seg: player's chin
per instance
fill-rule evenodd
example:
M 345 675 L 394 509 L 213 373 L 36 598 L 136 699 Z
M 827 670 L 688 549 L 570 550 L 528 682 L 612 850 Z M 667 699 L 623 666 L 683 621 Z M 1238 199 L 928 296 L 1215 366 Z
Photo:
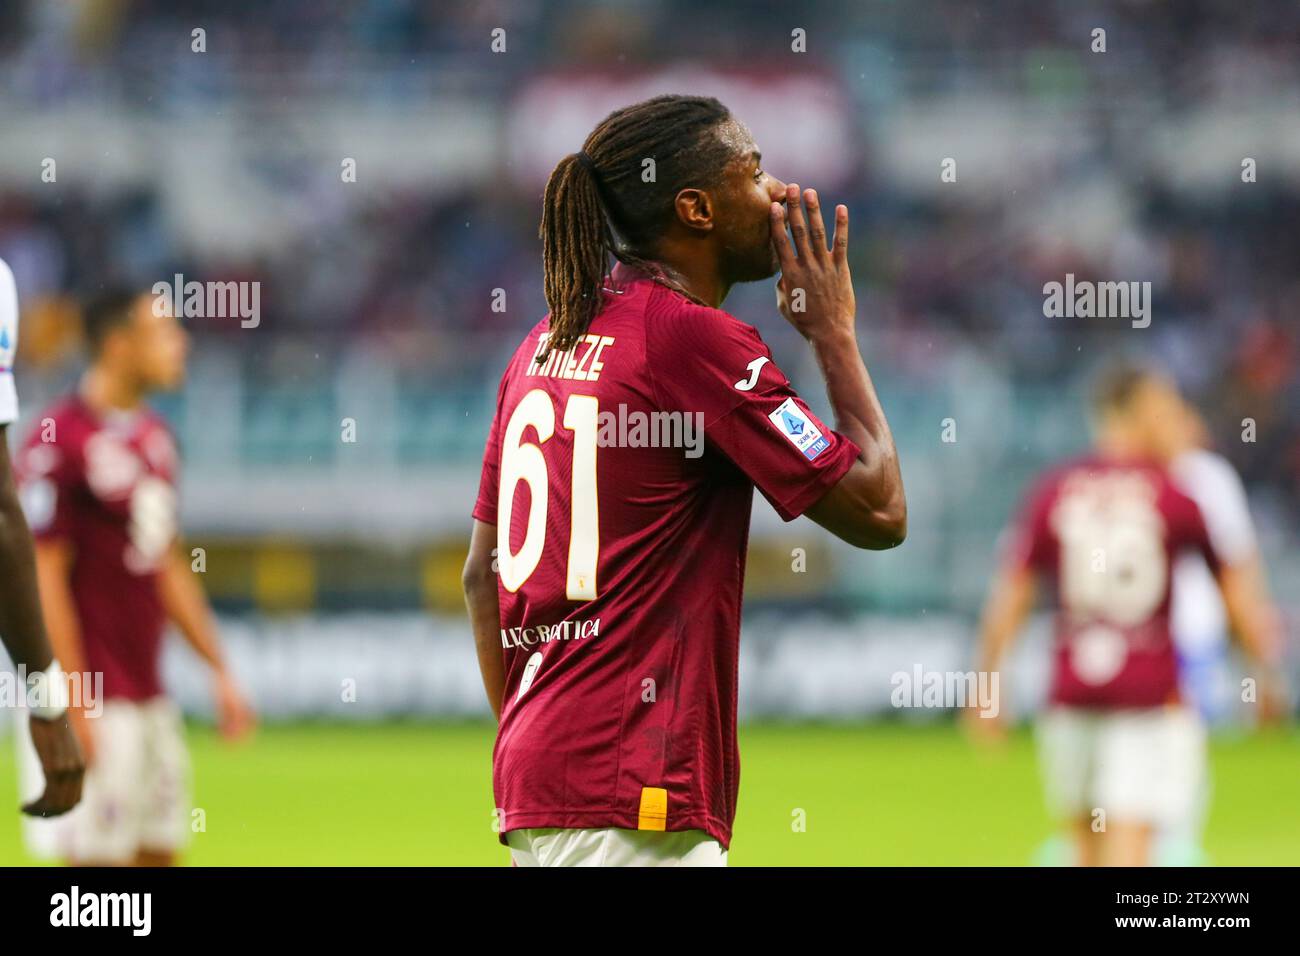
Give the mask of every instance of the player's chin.
M 756 243 L 741 245 L 728 243 L 723 250 L 723 271 L 732 283 L 745 283 L 759 281 L 770 278 L 779 271 L 779 260 L 769 238 L 760 244 Z
M 764 251 L 764 256 L 756 255 L 748 262 L 742 270 L 742 277 L 737 280 L 743 282 L 755 282 L 771 278 L 779 272 L 779 261 L 774 247 L 770 245 Z

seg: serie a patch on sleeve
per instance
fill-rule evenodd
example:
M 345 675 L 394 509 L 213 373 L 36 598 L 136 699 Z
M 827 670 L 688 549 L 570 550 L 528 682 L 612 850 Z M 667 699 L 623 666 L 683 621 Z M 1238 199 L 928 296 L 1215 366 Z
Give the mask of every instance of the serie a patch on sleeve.
M 809 416 L 801 410 L 792 398 L 786 400 L 767 417 L 777 428 L 810 462 L 829 447 L 829 442 Z

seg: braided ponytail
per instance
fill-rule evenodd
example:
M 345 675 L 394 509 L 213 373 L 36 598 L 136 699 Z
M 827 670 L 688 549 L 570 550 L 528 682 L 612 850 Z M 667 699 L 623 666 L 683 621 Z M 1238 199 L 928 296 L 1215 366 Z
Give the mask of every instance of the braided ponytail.
M 552 350 L 566 351 L 574 347 L 587 328 L 602 304 L 601 293 L 606 272 L 607 254 L 613 244 L 593 165 L 574 154 L 567 157 L 553 171 L 545 189 L 542 220 L 539 233 L 543 246 L 545 296 L 551 311 L 549 339 L 538 360 L 543 361 Z

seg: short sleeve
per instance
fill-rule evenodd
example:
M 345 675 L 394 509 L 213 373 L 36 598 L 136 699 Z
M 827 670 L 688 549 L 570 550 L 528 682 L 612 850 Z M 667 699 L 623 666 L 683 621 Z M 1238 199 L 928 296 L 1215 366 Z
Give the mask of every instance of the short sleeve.
M 1050 521 L 1051 510 L 1056 497 L 1056 482 L 1053 476 L 1048 476 L 1037 483 L 1028 494 L 1012 527 L 1006 553 L 1006 561 L 1013 568 L 1032 571 L 1036 573 L 1048 573 L 1054 568 L 1056 552 Z
M 500 434 L 502 410 L 502 402 L 509 374 L 508 369 L 498 388 L 496 405 L 484 452 L 478 495 L 471 515 L 477 520 L 494 526 L 497 522 L 497 509 L 500 475 Z
M 0 425 L 12 424 L 18 417 L 18 403 L 13 374 L 13 365 L 17 347 L 19 314 L 16 286 L 11 270 L 4 261 L 0 259 Z
M 1171 470 L 1181 490 L 1191 498 L 1199 508 L 1212 545 L 1222 561 L 1227 564 L 1239 564 L 1253 556 L 1257 549 L 1257 539 L 1246 493 L 1240 478 L 1230 463 L 1219 455 L 1206 451 L 1198 451 L 1179 457 Z
M 783 520 L 791 521 L 823 497 L 847 473 L 861 452 L 856 444 L 825 425 L 796 393 L 756 330 L 720 310 L 675 301 L 667 308 L 647 314 L 647 363 L 662 410 L 700 414 L 707 443 L 734 463 L 770 502 Z

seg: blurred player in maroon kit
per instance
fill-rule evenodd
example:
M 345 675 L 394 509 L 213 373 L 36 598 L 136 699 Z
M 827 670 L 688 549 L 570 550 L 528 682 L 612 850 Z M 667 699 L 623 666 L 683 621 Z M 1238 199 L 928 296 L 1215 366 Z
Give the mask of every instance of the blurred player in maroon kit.
M 1161 828 L 1182 826 L 1194 814 L 1206 757 L 1205 732 L 1195 711 L 1182 698 L 1170 617 L 1173 568 L 1181 553 L 1201 555 L 1217 579 L 1231 623 L 1251 660 L 1266 710 L 1273 711 L 1280 688 L 1277 641 L 1251 601 L 1257 593 L 1239 565 L 1227 564 L 1213 543 L 1198 506 L 1174 484 L 1158 457 L 1166 430 L 1177 424 L 1182 413 L 1176 389 L 1160 376 L 1135 366 L 1117 365 L 1100 378 L 1095 399 L 1095 452 L 1047 472 L 1032 491 L 986 605 L 981 634 L 980 670 L 996 673 L 1033 606 L 1039 577 L 1048 581 L 1057 618 L 1050 706 L 1039 725 L 1044 778 L 1051 808 L 1071 830 L 1081 865 L 1145 865 L 1151 862 L 1152 836 Z M 969 711 L 966 723 L 982 738 L 1000 737 L 1001 722 Z
M 666 95 L 614 112 L 551 174 L 541 226 L 549 314 L 527 334 L 504 373 L 486 451 L 464 584 L 487 694 L 500 722 L 493 765 L 499 829 L 516 865 L 725 865 L 740 779 L 736 739 L 737 668 L 741 598 L 753 489 L 757 487 L 787 522 L 804 513 L 844 540 L 863 548 L 893 548 L 905 535 L 906 508 L 893 440 L 857 346 L 853 289 L 847 259 L 847 208 L 836 207 L 833 252 L 816 195 L 767 175 L 750 133 L 714 98 Z M 771 278 L 778 270 L 777 307 L 809 342 L 825 380 L 836 428 L 825 425 L 796 394 L 756 329 L 720 309 L 732 284 Z M 612 419 L 675 422 L 677 441 L 653 442 L 613 434 Z M 645 159 L 653 157 L 656 175 L 644 180 Z M 606 274 L 609 252 L 621 262 Z
M 189 830 L 188 761 L 177 707 L 166 695 L 159 674 L 164 629 L 169 619 L 212 669 L 219 726 L 226 736 L 238 737 L 251 727 L 252 713 L 224 663 L 210 607 L 177 540 L 176 447 L 167 425 L 144 401 L 151 392 L 178 388 L 184 377 L 187 339 L 178 321 L 150 295 L 116 292 L 101 296 L 86 308 L 84 325 L 93 360 L 76 393 L 57 402 L 38 419 L 19 459 L 24 505 L 35 536 L 42 605 L 52 641 L 65 669 L 103 673 L 102 715 L 94 716 L 83 707 L 70 710 L 89 764 L 82 806 L 57 823 L 32 825 L 31 839 L 77 864 L 171 865 Z

